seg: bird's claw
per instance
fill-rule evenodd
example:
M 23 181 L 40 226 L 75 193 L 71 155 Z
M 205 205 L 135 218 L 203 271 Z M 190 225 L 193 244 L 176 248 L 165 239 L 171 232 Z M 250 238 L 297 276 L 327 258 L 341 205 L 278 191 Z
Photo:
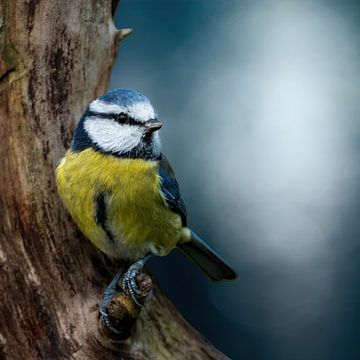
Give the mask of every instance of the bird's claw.
M 100 313 L 104 315 L 108 314 L 107 313 L 107 308 L 111 300 L 116 292 L 116 288 L 119 280 L 123 272 L 123 269 L 120 269 L 113 278 L 108 286 L 105 290 L 103 294 L 103 298 L 100 307 Z
M 110 317 L 107 313 L 105 314 L 101 312 L 101 310 L 100 309 L 101 315 L 101 321 L 106 328 L 109 333 L 109 331 L 114 334 L 116 335 L 114 336 L 119 336 L 119 337 L 123 335 L 123 333 L 118 330 L 114 327 Z
M 125 310 L 125 317 L 135 319 L 143 306 L 146 298 L 150 296 L 152 292 L 152 282 L 150 277 L 142 271 L 146 261 L 151 256 L 147 256 L 140 260 L 139 260 L 130 266 L 124 275 L 123 274 L 123 269 L 119 270 L 111 281 L 107 288 L 105 289 L 99 311 L 100 311 L 100 321 L 105 328 L 107 333 L 113 335 L 117 338 L 126 338 L 130 335 L 124 326 L 119 323 L 124 316 L 123 310 Z M 123 302 L 126 298 L 130 297 L 135 305 L 132 311 Z M 120 280 L 122 275 L 124 279 Z M 128 319 L 126 323 L 128 325 Z
M 99 311 L 101 315 L 100 319 L 109 330 L 118 335 L 122 335 L 119 331 L 115 329 L 113 325 L 110 317 L 108 313 L 108 307 L 112 299 L 117 292 L 116 289 L 118 283 L 121 276 L 123 272 L 123 268 L 119 270 L 111 281 L 107 288 L 105 289 Z
M 123 289 L 128 290 L 132 298 L 136 305 L 140 307 L 144 304 L 145 299 L 147 296 L 144 297 L 144 290 L 139 288 L 137 280 L 138 276 L 142 271 L 144 267 L 145 263 L 147 259 L 145 258 L 136 262 L 130 266 L 128 270 L 125 274 L 123 279 L 122 284 Z

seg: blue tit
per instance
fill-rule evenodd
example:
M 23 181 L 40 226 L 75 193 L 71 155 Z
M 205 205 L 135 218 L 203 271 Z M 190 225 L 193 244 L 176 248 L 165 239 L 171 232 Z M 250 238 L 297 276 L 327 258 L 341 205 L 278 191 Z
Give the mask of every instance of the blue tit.
M 234 279 L 236 275 L 229 265 L 187 226 L 187 212 L 174 172 L 165 156 L 161 151 L 159 132 L 162 124 L 158 122 L 156 113 L 148 98 L 136 91 L 125 89 L 115 89 L 93 101 L 85 111 L 77 125 L 71 147 L 61 161 L 56 171 L 58 190 L 65 206 L 80 229 L 91 242 L 109 257 L 137 263 L 136 271 L 143 266 L 149 255 L 165 256 L 175 247 L 179 248 L 198 265 L 211 280 Z

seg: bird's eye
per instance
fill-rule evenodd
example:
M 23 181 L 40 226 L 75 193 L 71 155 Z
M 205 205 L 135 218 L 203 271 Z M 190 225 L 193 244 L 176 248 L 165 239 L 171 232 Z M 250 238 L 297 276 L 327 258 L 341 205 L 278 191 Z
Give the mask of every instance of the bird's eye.
M 134 119 L 127 114 L 125 113 L 121 113 L 119 114 L 118 114 L 114 117 L 115 121 L 121 124 L 136 125 L 142 126 L 142 123 Z
M 120 123 L 125 123 L 129 120 L 129 116 L 125 113 L 121 113 L 117 115 L 116 114 L 115 120 Z

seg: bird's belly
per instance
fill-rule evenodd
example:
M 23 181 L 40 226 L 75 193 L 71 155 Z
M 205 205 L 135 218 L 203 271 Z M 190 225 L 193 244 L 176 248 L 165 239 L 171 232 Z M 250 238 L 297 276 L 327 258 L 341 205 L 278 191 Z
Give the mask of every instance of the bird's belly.
M 182 228 L 180 216 L 174 213 L 166 206 L 160 191 L 160 180 L 156 162 L 136 159 L 120 159 L 99 153 L 90 148 L 79 153 L 73 153 L 69 152 L 57 169 L 57 179 L 60 196 L 79 228 L 98 248 L 111 257 L 135 260 L 150 252 L 160 255 L 165 255 L 174 248 L 181 237 Z M 101 193 L 104 198 L 105 214 L 102 222 L 97 221 L 97 199 Z
M 110 232 L 114 234 L 115 242 L 120 244 L 125 247 L 127 251 L 135 252 L 142 251 L 145 253 L 151 252 L 160 255 L 165 255 L 175 247 L 181 235 L 182 226 L 180 216 L 174 213 L 165 205 L 164 200 L 160 194 L 160 181 L 157 175 L 151 180 L 152 176 L 146 176 L 135 179 L 125 175 L 127 184 L 118 184 L 112 193 L 108 197 L 108 224 Z

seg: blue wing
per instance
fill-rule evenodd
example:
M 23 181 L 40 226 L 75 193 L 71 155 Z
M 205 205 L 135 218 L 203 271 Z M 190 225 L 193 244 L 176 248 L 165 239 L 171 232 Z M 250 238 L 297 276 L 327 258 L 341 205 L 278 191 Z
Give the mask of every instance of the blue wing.
M 198 236 L 193 232 L 191 230 L 191 240 L 187 242 L 178 245 L 183 252 L 200 267 L 205 274 L 211 279 L 215 281 L 226 279 L 232 279 L 236 278 L 236 274 L 228 264 Z M 162 153 L 162 157 L 159 161 L 159 175 L 161 178 L 161 190 L 170 209 L 181 216 L 183 226 L 186 226 L 186 221 L 187 213 L 185 204 L 180 192 L 179 186 L 175 176 L 175 174 L 166 157 Z
M 174 171 L 173 171 L 167 158 L 162 154 L 161 158 L 159 161 L 159 175 L 161 179 L 161 190 L 165 198 L 167 204 L 171 210 L 177 213 L 181 216 L 183 226 L 186 226 L 187 222 L 187 212 L 185 203 L 181 195 L 178 182 L 177 182 Z

